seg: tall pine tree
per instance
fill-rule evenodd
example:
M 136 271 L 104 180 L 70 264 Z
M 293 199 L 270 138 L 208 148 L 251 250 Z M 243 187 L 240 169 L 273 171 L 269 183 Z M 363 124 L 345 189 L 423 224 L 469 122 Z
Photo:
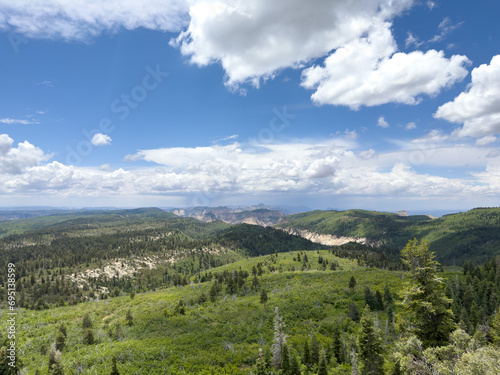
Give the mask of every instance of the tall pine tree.
M 361 330 L 358 336 L 358 345 L 359 351 L 358 356 L 360 373 L 366 375 L 372 375 L 383 374 L 383 365 L 384 361 L 383 356 L 383 349 L 381 340 L 374 328 L 374 321 L 369 306 L 365 306 L 361 319 Z
M 414 333 L 422 342 L 425 347 L 441 346 L 449 343 L 449 335 L 455 328 L 452 311 L 450 307 L 452 300 L 445 296 L 445 284 L 437 275 L 436 268 L 439 264 L 434 260 L 435 256 L 429 249 L 429 243 L 426 239 L 420 243 L 417 239 L 409 241 L 401 253 L 403 262 L 409 269 L 408 281 L 402 293 L 401 313 L 398 320 L 399 328 L 405 333 Z

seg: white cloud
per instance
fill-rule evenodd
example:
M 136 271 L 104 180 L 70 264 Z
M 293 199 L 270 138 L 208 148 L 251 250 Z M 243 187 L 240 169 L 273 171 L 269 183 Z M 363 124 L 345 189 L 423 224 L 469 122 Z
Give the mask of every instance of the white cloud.
M 338 49 L 325 59 L 323 66 L 314 66 L 304 70 L 302 84 L 306 88 L 315 90 L 311 97 L 316 104 L 346 105 L 353 109 L 357 109 L 361 106 L 373 106 L 388 103 L 418 104 L 421 99 L 418 95 L 425 94 L 432 96 L 436 95 L 444 88 L 448 87 L 464 78 L 468 72 L 463 66 L 470 61 L 464 56 L 454 55 L 449 59 L 445 58 L 442 51 L 430 50 L 426 52 L 416 51 L 409 53 L 396 53 L 396 45 L 390 30 L 390 23 L 384 23 L 372 28 L 366 37 L 360 38 Z
M 18 144 L 17 148 L 12 146 L 14 140 L 6 134 L 2 134 L 0 137 L 0 173 L 7 175 L 18 174 L 23 173 L 27 168 L 39 165 L 40 163 L 49 159 L 52 155 L 45 154 L 42 150 L 34 146 L 27 141 Z
M 294 0 L 255 0 L 251 1 L 231 0 L 199 0 L 194 2 L 190 9 L 191 20 L 189 26 L 172 44 L 180 47 L 182 54 L 189 56 L 192 63 L 203 66 L 220 61 L 227 75 L 227 85 L 233 86 L 250 81 L 256 87 L 263 80 L 273 77 L 276 72 L 287 67 L 301 67 L 306 63 L 348 43 L 366 33 L 374 23 L 389 19 L 412 5 L 413 0 L 356 0 L 352 1 Z
M 378 117 L 377 126 L 384 128 L 388 128 L 389 127 L 389 123 L 387 122 L 383 116 Z
M 91 143 L 95 146 L 103 146 L 111 144 L 112 139 L 109 136 L 105 134 L 99 133 L 95 133 L 91 141 Z
M 476 140 L 476 145 L 480 146 L 484 146 L 495 142 L 498 140 L 497 137 L 490 135 L 489 135 Z
M 151 162 L 153 167 L 136 167 L 128 171 L 122 169 L 114 170 L 107 164 L 94 168 L 88 168 L 64 165 L 56 161 L 45 163 L 50 157 L 28 142 L 21 143 L 16 147 L 12 147 L 13 140 L 6 135 L 0 135 L 0 195 L 23 197 L 37 196 L 84 200 L 92 198 L 97 200 L 134 197 L 133 202 L 146 197 L 183 196 L 200 192 L 216 192 L 225 196 L 249 196 L 287 193 L 318 197 L 367 196 L 383 198 L 404 197 L 416 199 L 459 197 L 487 197 L 498 193 L 498 170 L 492 167 L 495 148 L 458 146 L 448 147 L 409 142 L 398 151 L 387 153 L 377 153 L 372 149 L 355 153 L 343 146 L 343 138 L 318 141 L 297 141 L 285 144 L 267 143 L 254 148 L 236 143 L 230 145 L 188 148 L 167 148 L 140 151 L 130 158 Z M 485 168 L 468 179 L 442 177 L 418 172 L 412 168 L 420 165 Z M 353 143 L 350 147 L 360 148 Z
M 416 125 L 414 122 L 411 122 L 405 125 L 405 127 L 406 130 L 411 130 L 416 129 L 417 126 Z
M 467 92 L 463 92 L 452 101 L 440 106 L 434 115 L 437 118 L 447 120 L 454 123 L 460 123 L 464 125 L 452 134 L 458 138 L 469 137 L 480 137 L 500 133 L 500 55 L 496 55 L 491 60 L 489 65 L 485 64 L 473 69 L 471 75 L 471 83 Z
M 10 151 L 12 147 L 13 139 L 11 138 L 6 134 L 1 134 L 0 137 L 0 155 L 4 155 L 9 151 Z
M 107 164 L 102 164 L 99 168 L 99 170 L 104 171 L 111 171 L 112 169 L 109 163 L 105 163 Z
M 104 32 L 114 32 L 122 28 L 130 30 L 142 27 L 149 29 L 165 31 L 178 31 L 187 23 L 188 2 L 180 0 L 144 0 L 140 1 L 130 0 L 109 0 L 105 1 L 95 0 L 40 0 L 35 2 L 28 0 L 0 0 L 0 30 L 11 31 L 29 38 L 55 38 L 67 40 L 84 40 Z
M 0 119 L 0 123 L 9 124 L 21 124 L 25 125 L 34 124 L 39 124 L 39 122 L 35 120 L 18 119 L 10 118 L 2 118 L 4 119 Z

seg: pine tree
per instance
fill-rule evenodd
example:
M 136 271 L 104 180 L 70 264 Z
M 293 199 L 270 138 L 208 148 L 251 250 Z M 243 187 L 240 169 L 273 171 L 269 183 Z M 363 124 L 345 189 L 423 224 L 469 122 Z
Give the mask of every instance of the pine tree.
M 83 329 L 92 328 L 93 324 L 89 314 L 87 312 L 84 316 L 82 323 L 82 327 Z
M 308 340 L 305 340 L 304 345 L 304 350 L 303 348 L 304 353 L 303 355 L 303 359 L 302 363 L 307 366 L 309 366 L 312 364 L 310 351 L 309 342 Z
M 133 318 L 130 307 L 127 311 L 126 318 L 128 325 L 131 326 L 133 325 Z
M 492 321 L 492 325 L 490 333 L 493 342 L 496 346 L 500 346 L 500 308 Z
M 361 330 L 358 336 L 358 345 L 359 351 L 358 355 L 359 363 L 359 367 L 361 374 L 372 375 L 383 374 L 383 356 L 382 354 L 383 350 L 381 341 L 374 328 L 374 323 L 370 309 L 367 305 L 363 312 L 361 320 Z
M 60 331 L 57 334 L 56 339 L 55 346 L 58 351 L 62 352 L 66 344 L 66 338 L 64 334 Z
M 299 361 L 297 355 L 292 354 L 290 357 L 290 375 L 301 375 Z
M 117 367 L 117 359 L 118 358 L 114 357 L 112 359 L 112 370 L 110 374 L 111 375 L 120 375 L 119 371 Z
M 355 276 L 351 276 L 349 283 L 349 289 L 354 290 L 355 287 L 357 283 L 354 277 Z
M 268 300 L 268 296 L 266 290 L 263 288 L 262 288 L 260 296 L 260 303 L 264 305 L 265 312 L 267 310 L 266 305 Z
M 327 363 L 326 358 L 326 354 L 324 350 L 325 349 L 322 349 L 320 354 L 320 358 L 318 370 L 318 375 L 328 375 Z
M 64 375 L 64 369 L 60 361 L 61 352 L 52 350 L 49 355 L 48 370 L 48 374 L 53 375 Z
M 434 259 L 435 255 L 429 249 L 429 243 L 426 239 L 420 243 L 415 239 L 410 241 L 401 252 L 403 262 L 409 269 L 409 281 L 403 291 L 402 312 L 398 321 L 400 329 L 406 333 L 414 333 L 422 342 L 425 348 L 432 346 L 440 346 L 448 343 L 450 333 L 456 328 L 453 319 L 453 314 L 450 308 L 452 300 L 446 297 L 444 290 L 445 285 L 440 277 L 438 279 L 436 268 L 438 264 Z
M 286 344 L 284 345 L 283 346 L 282 352 L 281 367 L 282 373 L 285 375 L 290 375 L 290 358 L 288 346 Z
M 93 345 L 95 342 L 94 335 L 92 329 L 88 328 L 84 330 L 83 339 L 83 343 L 87 345 Z
M 264 357 L 262 349 L 263 348 L 259 348 L 259 355 L 256 362 L 255 369 L 255 375 L 267 375 L 266 363 Z
M 310 339 L 310 345 L 311 361 L 313 365 L 317 365 L 319 363 L 320 357 L 320 350 L 319 343 L 315 334 L 313 333 L 312 332 Z
M 360 316 L 359 310 L 355 302 L 351 302 L 348 308 L 348 311 L 347 316 L 352 320 L 355 322 L 359 322 Z

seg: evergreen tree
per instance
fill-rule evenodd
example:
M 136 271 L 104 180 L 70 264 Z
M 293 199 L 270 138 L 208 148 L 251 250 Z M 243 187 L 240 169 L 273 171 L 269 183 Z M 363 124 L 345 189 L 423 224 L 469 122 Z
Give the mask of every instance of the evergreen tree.
M 306 340 L 304 342 L 304 347 L 303 351 L 304 351 L 302 363 L 307 366 L 309 366 L 312 364 L 310 351 L 309 342 L 310 341 Z
M 83 329 L 92 328 L 93 326 L 92 320 L 91 319 L 89 313 L 86 313 L 84 316 L 82 323 L 82 327 Z
M 358 352 L 359 367 L 361 374 L 374 374 L 383 374 L 383 364 L 384 360 L 382 354 L 383 350 L 381 341 L 374 328 L 374 323 L 370 309 L 367 305 L 363 312 L 361 320 L 361 330 L 358 336 L 358 342 L 359 354 Z
M 312 332 L 310 339 L 310 343 L 311 363 L 316 366 L 319 362 L 320 358 L 320 350 L 319 343 L 315 334 L 313 333 Z
M 389 305 L 393 303 L 393 296 L 391 292 L 387 283 L 386 283 L 384 287 L 384 298 L 385 306 Z
M 117 359 L 118 358 L 114 357 L 112 359 L 112 370 L 110 374 L 111 375 L 120 375 L 119 371 L 117 367 Z
M 282 352 L 281 367 L 282 373 L 285 375 L 290 375 L 290 358 L 288 346 L 286 344 L 284 345 L 283 346 Z
M 328 375 L 327 363 L 326 358 L 326 354 L 324 350 L 325 349 L 322 349 L 320 354 L 320 358 L 318 370 L 318 375 Z
M 290 359 L 290 375 L 301 375 L 299 361 L 297 355 L 293 354 L 291 354 Z
M 266 290 L 263 288 L 262 288 L 260 296 L 260 303 L 264 305 L 264 309 L 267 310 L 266 305 L 268 300 L 268 296 Z
M 378 289 L 375 294 L 376 306 L 376 310 L 378 310 L 379 311 L 384 309 L 384 304 L 382 295 L 380 291 Z
M 351 276 L 349 283 L 349 289 L 354 290 L 355 287 L 357 283 L 354 277 L 355 276 Z
M 62 352 L 66 344 L 66 338 L 64 334 L 60 331 L 58 331 L 56 338 L 55 346 L 58 351 Z
M 337 362 L 340 363 L 344 363 L 344 358 L 342 349 L 341 334 L 341 330 L 339 324 L 337 323 L 334 328 L 333 331 L 333 337 L 332 335 L 333 343 L 333 347 L 332 349 L 335 356 Z
M 352 320 L 355 322 L 359 322 L 360 316 L 359 310 L 356 303 L 354 302 L 352 302 L 349 304 L 347 316 Z
M 131 326 L 133 325 L 133 318 L 130 307 L 127 311 L 126 318 L 128 325 Z
M 83 343 L 87 345 L 93 345 L 95 342 L 94 335 L 92 329 L 88 328 L 84 330 L 83 339 Z
M 262 350 L 262 348 L 259 348 L 259 355 L 256 362 L 255 369 L 255 375 L 267 375 L 266 363 L 264 357 Z
M 491 329 L 490 334 L 492 341 L 496 346 L 500 346 L 500 308 L 492 321 L 492 325 Z
M 49 355 L 48 370 L 48 374 L 53 375 L 64 375 L 64 369 L 60 361 L 61 352 L 52 350 Z
M 429 243 L 426 239 L 420 243 L 415 239 L 409 241 L 405 248 L 401 251 L 402 261 L 409 269 L 409 281 L 403 291 L 402 312 L 398 321 L 400 328 L 406 333 L 414 333 L 422 342 L 424 347 L 445 345 L 449 340 L 450 333 L 455 329 L 455 325 L 450 307 L 452 300 L 446 297 L 444 290 L 445 285 L 441 278 L 437 277 L 436 267 L 438 263 L 434 259 L 435 255 L 429 249 Z
M 377 304 L 377 302 L 375 296 L 372 292 L 370 288 L 367 286 L 366 285 L 364 292 L 364 294 L 365 304 L 369 306 L 372 311 L 376 310 Z

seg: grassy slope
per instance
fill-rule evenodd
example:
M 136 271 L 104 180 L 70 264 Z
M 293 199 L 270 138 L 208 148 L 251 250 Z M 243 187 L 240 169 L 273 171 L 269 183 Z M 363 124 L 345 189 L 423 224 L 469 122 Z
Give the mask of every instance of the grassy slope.
M 353 300 L 362 306 L 363 288 L 369 284 L 373 291 L 382 289 L 386 280 L 393 291 L 397 291 L 401 285 L 400 273 L 377 270 L 368 270 L 358 266 L 352 261 L 336 258 L 344 270 L 330 271 L 289 271 L 293 265 L 300 267 L 301 263 L 292 261 L 297 252 L 279 254 L 277 262 L 272 263 L 270 256 L 247 259 L 211 271 L 249 269 L 258 262 L 266 262 L 284 271 L 275 273 L 265 272 L 261 281 L 268 291 L 267 312 L 261 304 L 259 291 L 249 291 L 246 295 L 232 296 L 220 295 L 215 303 L 209 301 L 199 304 L 197 300 L 201 293 L 209 294 L 210 282 L 137 295 L 132 299 L 127 296 L 36 312 L 24 310 L 18 324 L 19 346 L 24 352 L 23 360 L 31 375 L 37 368 L 46 373 L 48 356 L 39 354 L 43 344 L 49 346 L 54 341 L 59 324 L 64 322 L 68 328 L 67 348 L 63 352 L 62 360 L 66 369 L 82 368 L 83 374 L 106 373 L 110 371 L 110 357 L 118 356 L 118 366 L 121 374 L 147 373 L 152 374 L 172 373 L 203 374 L 224 374 L 226 369 L 234 374 L 248 374 L 256 359 L 261 339 L 268 345 L 272 339 L 273 310 L 275 305 L 279 308 L 286 324 L 286 333 L 290 336 L 288 340 L 292 347 L 299 348 L 311 329 L 326 333 L 334 320 L 346 312 L 349 302 Z M 98 345 L 86 346 L 81 343 L 82 332 L 81 321 L 85 312 L 89 312 L 94 322 L 94 331 L 99 340 Z M 174 307 L 181 298 L 188 304 L 186 315 L 173 315 Z M 107 336 L 108 327 L 115 327 L 116 323 L 121 324 L 122 338 Z M 309 250 L 308 257 L 313 269 L 318 266 L 318 252 Z M 125 315 L 130 307 L 136 323 L 131 327 L 126 326 Z M 358 282 L 355 292 L 348 291 L 347 286 L 353 274 Z M 329 259 L 335 259 L 333 255 L 322 250 L 320 255 Z M 251 280 L 250 276 L 246 284 L 250 289 Z M 380 318 L 385 319 L 383 312 Z
M 278 226 L 284 228 L 291 228 L 307 230 L 313 232 L 342 236 L 364 237 L 385 245 L 402 248 L 410 238 L 427 239 L 431 241 L 431 249 L 435 251 L 439 260 L 451 263 L 455 261 L 460 263 L 467 259 L 471 259 L 475 261 L 483 261 L 500 254 L 500 208 L 489 208 L 485 209 L 474 209 L 464 213 L 446 215 L 440 218 L 432 220 L 425 216 L 418 216 L 400 217 L 394 214 L 359 210 L 337 211 L 315 211 L 287 216 Z

